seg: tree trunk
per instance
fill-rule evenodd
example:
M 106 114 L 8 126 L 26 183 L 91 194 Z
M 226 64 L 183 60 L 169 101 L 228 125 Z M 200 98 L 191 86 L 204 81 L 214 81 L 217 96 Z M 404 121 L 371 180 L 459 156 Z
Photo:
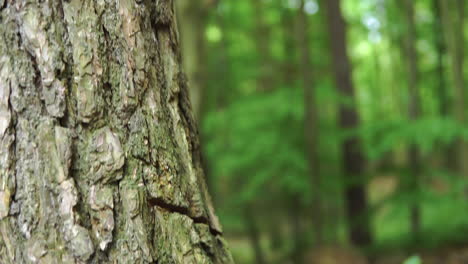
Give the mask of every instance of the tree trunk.
M 360 146 L 360 140 L 356 135 L 345 140 L 342 145 L 343 161 L 344 174 L 348 177 L 345 193 L 346 201 L 346 207 L 350 229 L 350 239 L 355 245 L 362 246 L 368 246 L 371 242 L 370 222 L 367 210 L 368 208 L 366 190 L 364 180 L 365 159 Z M 335 80 L 338 89 L 341 94 L 347 98 L 355 101 L 355 93 L 351 77 L 351 67 L 347 52 L 346 41 L 346 25 L 340 9 L 340 0 L 326 0 L 328 14 L 327 12 L 328 23 L 331 41 L 331 47 Z M 359 118 L 357 110 L 354 104 L 350 105 L 341 103 L 339 111 L 339 117 L 340 127 L 345 130 L 353 129 L 359 127 Z
M 269 92 L 271 87 L 268 72 L 265 67 L 270 66 L 265 62 L 269 60 L 268 47 L 268 41 L 265 36 L 268 29 L 264 23 L 263 18 L 263 14 L 264 2 L 260 0 L 251 0 L 251 4 L 255 12 L 254 29 L 254 36 L 257 52 L 259 56 L 258 58 L 259 72 L 256 77 L 256 90 L 259 92 Z M 266 263 L 266 259 L 265 254 L 261 245 L 261 232 L 254 214 L 255 210 L 255 205 L 253 201 L 247 201 L 244 207 L 244 218 L 252 248 L 254 252 L 256 263 L 261 264 Z
M 319 137 L 318 118 L 318 113 L 315 101 L 315 91 L 313 83 L 312 70 L 312 65 L 310 59 L 310 50 L 308 23 L 308 19 L 304 10 L 305 0 L 302 0 L 298 13 L 298 27 L 297 31 L 298 45 L 300 49 L 300 59 L 302 83 L 304 91 L 305 121 L 305 127 L 306 151 L 308 160 L 309 170 L 313 192 L 313 209 L 313 225 L 315 237 L 315 243 L 317 246 L 323 244 L 323 236 L 322 232 L 323 228 L 322 219 L 322 204 L 320 192 L 321 181 L 320 174 L 318 148 Z
M 178 39 L 173 13 L 172 1 L 92 1 L 88 0 L 54 1 L 0 1 L 0 167 L 0 263 L 232 263 L 206 190 L 201 167 L 197 132 L 191 114 L 185 78 L 181 72 Z
M 294 247 L 291 253 L 291 257 L 292 263 L 296 264 L 300 264 L 304 263 L 304 251 L 306 248 L 305 240 L 306 238 L 305 234 L 304 229 L 301 222 L 302 216 L 301 212 L 303 211 L 301 204 L 300 197 L 298 194 L 294 194 L 291 198 L 292 202 L 290 206 L 289 215 L 292 234 L 292 242 Z
M 437 63 L 435 69 L 437 77 L 436 89 L 435 90 L 439 104 L 439 113 L 441 117 L 445 118 L 450 116 L 449 112 L 450 102 L 449 95 L 447 87 L 447 83 L 445 74 L 446 68 L 444 61 L 447 51 L 447 46 L 444 40 L 445 31 L 445 27 L 443 22 L 441 9 L 442 9 L 440 0 L 433 0 L 432 6 L 434 17 L 434 45 L 436 49 L 437 57 Z M 443 145 L 441 148 L 444 164 L 448 169 L 455 171 L 457 170 L 457 143 L 452 143 L 447 146 Z
M 461 0 L 453 1 L 444 1 L 440 0 L 440 4 L 445 36 L 446 41 L 451 61 L 451 70 L 455 93 L 454 102 L 454 114 L 457 121 L 462 125 L 465 123 L 465 82 L 463 73 L 464 55 L 463 20 L 464 14 L 463 10 L 464 6 Z M 468 146 L 462 139 L 458 139 L 455 144 L 456 150 L 454 153 L 456 157 L 457 170 L 463 177 L 468 177 L 468 164 L 466 160 L 468 157 Z
M 408 107 L 408 113 L 410 121 L 417 121 L 420 117 L 420 103 L 418 87 L 419 79 L 418 56 L 416 49 L 416 29 L 414 9 L 414 4 L 412 0 L 403 0 L 402 8 L 403 8 L 405 15 L 407 29 L 405 34 L 404 43 L 404 54 L 407 59 L 408 71 L 408 92 L 409 96 Z M 418 240 L 421 229 L 421 215 L 419 203 L 421 164 L 421 155 L 416 143 L 410 143 L 408 153 L 410 173 L 406 192 L 411 192 L 414 196 L 410 205 L 410 222 L 412 235 L 414 240 Z
M 272 78 L 273 76 L 272 69 L 269 43 L 270 33 L 270 29 L 264 20 L 265 6 L 265 2 L 261 0 L 251 0 L 254 12 L 255 12 L 254 19 L 255 26 L 253 34 L 254 40 L 255 40 L 256 50 L 258 58 L 257 62 L 258 64 L 257 91 L 264 92 L 273 90 L 273 85 Z
M 193 113 L 197 124 L 202 127 L 203 117 L 207 110 L 206 103 L 206 87 L 208 75 L 207 66 L 203 64 L 203 59 L 206 55 L 205 30 L 207 19 L 208 11 L 215 3 L 209 0 L 176 0 L 178 14 L 177 19 L 180 36 L 181 49 L 184 73 L 186 72 L 188 79 L 189 95 Z M 202 168 L 205 174 L 205 180 L 214 203 L 216 204 L 216 195 L 210 168 L 209 164 L 206 161 L 206 159 L 202 159 Z M 203 147 L 203 135 L 201 132 L 200 139 Z
M 205 56 L 205 28 L 208 5 L 206 1 L 196 0 L 176 0 L 177 5 L 179 29 L 181 37 L 181 48 L 182 52 L 184 69 L 187 74 L 190 90 L 190 96 L 193 112 L 196 119 L 200 121 L 203 101 L 203 96 L 205 85 L 206 72 L 202 60 Z
M 265 258 L 261 244 L 261 236 L 255 217 L 253 213 L 254 212 L 253 207 L 252 205 L 247 205 L 244 209 L 244 215 L 248 232 L 249 237 L 250 235 L 250 241 L 252 248 L 254 252 L 256 262 L 254 263 L 260 264 L 264 264 L 266 263 Z
M 436 69 L 435 69 L 438 79 L 436 90 L 436 93 L 439 100 L 439 112 L 441 116 L 446 117 L 449 112 L 449 101 L 446 86 L 445 75 L 444 56 L 446 52 L 446 46 L 444 42 L 445 27 L 443 25 L 440 0 L 433 0 L 433 4 L 432 6 L 434 14 L 434 29 L 433 27 L 435 38 L 435 46 L 437 54 L 437 60 Z

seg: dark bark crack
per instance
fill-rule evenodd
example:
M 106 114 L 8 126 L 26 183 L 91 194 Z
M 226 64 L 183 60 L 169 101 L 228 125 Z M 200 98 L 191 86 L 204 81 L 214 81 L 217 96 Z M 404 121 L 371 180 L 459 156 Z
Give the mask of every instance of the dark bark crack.
M 198 217 L 192 216 L 189 213 L 189 212 L 188 208 L 168 203 L 161 198 L 148 198 L 147 200 L 149 205 L 152 207 L 158 207 L 172 213 L 176 213 L 187 216 L 188 217 L 193 220 L 194 224 L 204 224 L 208 226 L 210 231 L 213 236 L 220 235 L 222 234 L 218 231 L 212 228 L 207 218 L 202 216 Z

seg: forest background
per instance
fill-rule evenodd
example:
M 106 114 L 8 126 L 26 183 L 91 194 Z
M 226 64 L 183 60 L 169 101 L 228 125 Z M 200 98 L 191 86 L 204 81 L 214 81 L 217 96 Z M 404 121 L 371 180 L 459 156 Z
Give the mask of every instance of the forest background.
M 199 124 L 207 182 L 235 259 L 237 263 L 305 263 L 330 255 L 337 263 L 351 263 L 365 257 L 372 260 L 388 254 L 395 258 L 394 263 L 400 263 L 410 255 L 462 246 L 468 242 L 468 205 L 467 201 L 468 155 L 466 116 L 466 21 L 465 14 L 468 7 L 462 0 L 176 0 L 184 65 L 189 83 L 192 107 Z M 340 262 L 338 254 L 347 261 Z

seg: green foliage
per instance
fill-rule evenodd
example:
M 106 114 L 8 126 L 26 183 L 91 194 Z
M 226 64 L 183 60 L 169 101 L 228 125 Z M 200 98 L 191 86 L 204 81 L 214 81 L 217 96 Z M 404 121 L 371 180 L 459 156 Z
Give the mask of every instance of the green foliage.
M 458 139 L 468 140 L 468 130 L 466 126 L 451 118 L 443 118 L 438 117 L 434 118 L 422 118 L 416 121 L 402 120 L 373 122 L 365 125 L 356 131 L 344 132 L 344 137 L 357 135 L 363 137 L 367 144 L 366 147 L 368 154 L 371 159 L 377 159 L 391 151 L 395 150 L 395 146 L 409 145 L 414 144 L 418 146 L 424 153 L 429 154 L 433 153 L 442 146 L 447 146 L 453 143 Z
M 352 184 L 365 185 L 370 192 L 389 186 L 373 186 L 373 181 L 383 177 L 391 177 L 396 183 L 383 199 L 370 201 L 369 213 L 371 217 L 376 245 L 395 243 L 399 248 L 411 244 L 409 205 L 418 204 L 422 207 L 422 227 L 426 246 L 438 245 L 447 241 L 459 240 L 460 230 L 465 230 L 468 214 L 464 213 L 465 193 L 468 186 L 456 165 L 450 163 L 458 157 L 454 151 L 461 142 L 468 142 L 468 126 L 456 119 L 452 109 L 456 101 L 451 58 L 446 46 L 439 55 L 440 41 L 444 42 L 444 34 L 433 1 L 415 0 L 416 42 L 419 81 L 417 85 L 420 115 L 416 120 L 409 120 L 408 64 L 409 60 L 405 50 L 408 27 L 405 17 L 406 10 L 399 1 L 361 0 L 341 1 L 346 25 L 348 51 L 351 62 L 355 97 L 346 97 L 338 92 L 333 80 L 333 66 L 330 46 L 333 42 L 328 30 L 324 1 L 306 0 L 318 5 L 318 11 L 308 15 L 311 69 L 302 69 L 298 31 L 299 0 L 258 1 L 261 8 L 257 9 L 253 0 L 220 1 L 216 9 L 210 10 L 205 33 L 207 56 L 202 60 L 207 73 L 203 101 L 202 129 L 203 147 L 209 170 L 209 178 L 213 185 L 218 212 L 228 232 L 247 234 L 243 210 L 248 205 L 254 207 L 256 220 L 261 222 L 260 232 L 265 236 L 269 235 L 268 224 L 275 223 L 287 239 L 292 241 L 292 211 L 300 211 L 301 222 L 312 232 L 312 198 L 318 194 L 326 209 L 324 233 L 329 241 L 345 241 L 346 220 L 344 188 Z M 314 93 L 314 104 L 318 117 L 315 125 L 318 138 L 316 149 L 320 166 L 321 185 L 314 187 L 306 153 L 304 107 L 304 89 L 312 89 Z M 342 143 L 351 137 L 360 138 L 367 160 L 367 164 L 363 179 L 351 180 L 342 166 Z M 360 126 L 351 130 L 341 129 L 339 123 L 339 105 L 357 108 Z M 407 186 L 415 176 L 408 157 L 409 146 L 415 146 L 422 153 L 419 190 L 412 190 Z M 313 87 L 304 87 L 302 82 L 304 71 L 313 80 Z M 404 263 L 419 263 L 417 256 Z M 270 87 L 260 90 L 262 82 L 269 83 Z M 265 47 L 258 48 L 263 40 Z
M 404 264 L 422 264 L 422 261 L 420 257 L 418 256 L 413 256 L 407 259 L 407 260 L 402 263 Z
M 306 176 L 306 162 L 304 157 L 303 128 L 303 112 L 302 95 L 299 89 L 282 88 L 265 95 L 254 94 L 232 104 L 221 111 L 213 112 L 206 116 L 203 130 L 207 139 L 206 154 L 209 159 L 217 160 L 213 168 L 214 174 L 224 178 L 219 181 L 227 180 L 240 188 L 237 198 L 240 202 L 250 201 L 270 192 L 269 185 L 275 191 L 285 192 L 290 194 L 297 193 L 305 194 L 310 193 L 308 189 L 310 185 Z M 285 97 L 291 104 L 284 104 Z M 240 179 L 239 175 L 246 175 Z

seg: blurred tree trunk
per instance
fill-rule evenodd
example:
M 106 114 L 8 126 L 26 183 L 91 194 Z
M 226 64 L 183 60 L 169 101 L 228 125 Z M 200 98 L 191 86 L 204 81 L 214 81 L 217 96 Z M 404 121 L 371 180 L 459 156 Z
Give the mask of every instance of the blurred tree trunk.
M 271 90 L 272 86 L 270 80 L 269 64 L 270 60 L 268 49 L 269 44 L 268 37 L 268 28 L 264 23 L 263 12 L 265 7 L 264 4 L 266 3 L 261 0 L 251 0 L 251 5 L 255 14 L 254 23 L 254 29 L 253 36 L 256 46 L 257 56 L 257 63 L 259 70 L 256 76 L 256 90 L 259 92 L 263 92 Z M 265 256 L 261 243 L 261 231 L 256 221 L 256 218 L 254 214 L 254 205 L 252 201 L 249 201 L 244 207 L 244 219 L 246 224 L 249 237 L 255 255 L 256 263 L 262 264 L 266 263 Z M 272 236 L 276 236 L 278 234 L 273 232 Z
M 451 61 L 451 66 L 452 78 L 455 90 L 454 105 L 454 115 L 459 124 L 464 125 L 465 123 L 465 83 L 463 70 L 464 60 L 464 36 L 463 32 L 464 14 L 464 8 L 463 1 L 461 0 L 446 1 L 440 0 L 441 12 L 444 28 L 445 37 Z M 468 145 L 461 139 L 457 139 L 455 145 L 457 149 L 454 154 L 453 160 L 456 160 L 458 172 L 464 177 L 468 177 L 468 164 L 466 161 L 468 158 Z
M 255 263 L 261 264 L 265 264 L 266 263 L 264 253 L 261 244 L 261 234 L 260 234 L 258 225 L 255 218 L 254 211 L 252 205 L 246 205 L 244 211 L 244 216 L 246 221 L 247 229 L 248 227 L 248 232 L 254 253 L 256 261 Z
M 273 75 L 273 69 L 271 60 L 270 47 L 269 45 L 270 41 L 270 30 L 268 26 L 265 22 L 264 15 L 265 4 L 266 2 L 262 0 L 251 0 L 253 6 L 254 14 L 254 21 L 255 25 L 254 32 L 254 38 L 256 47 L 257 57 L 258 72 L 257 83 L 257 91 L 268 91 L 273 89 L 273 83 L 272 79 Z
M 382 106 L 380 102 L 384 102 L 386 94 L 383 93 L 382 88 L 384 86 L 381 74 L 382 69 L 379 54 L 380 52 L 377 45 L 373 45 L 372 48 L 373 58 L 374 72 L 371 83 L 373 83 L 372 95 L 374 99 L 375 103 L 372 104 L 373 110 L 372 109 L 373 114 L 372 119 L 375 120 L 381 120 L 385 118 L 386 106 Z
M 405 15 L 407 29 L 405 35 L 404 48 L 408 66 L 408 86 L 409 98 L 408 107 L 409 117 L 412 122 L 417 121 L 420 117 L 420 103 L 418 87 L 419 80 L 418 57 L 416 49 L 416 30 L 414 10 L 414 4 L 413 0 L 403 0 L 403 7 Z M 410 170 L 411 174 L 408 180 L 408 192 L 411 192 L 415 197 L 411 203 L 410 208 L 410 212 L 411 230 L 415 239 L 418 239 L 421 224 L 419 200 L 420 188 L 421 161 L 420 152 L 416 144 L 411 142 L 408 153 Z
M 201 119 L 201 114 L 205 89 L 206 77 L 205 64 L 204 66 L 203 59 L 206 55 L 205 40 L 205 30 L 206 20 L 210 6 L 208 0 L 176 0 L 178 14 L 178 28 L 180 33 L 182 57 L 184 69 L 188 77 L 188 81 L 190 89 L 189 93 L 195 118 L 199 120 Z
M 195 119 L 199 126 L 202 127 L 203 116 L 206 111 L 206 103 L 207 65 L 204 61 L 206 54 L 205 32 L 208 10 L 216 4 L 216 0 L 176 0 L 178 16 L 177 17 L 178 27 L 180 34 L 180 42 L 184 72 L 187 74 L 189 90 L 189 95 Z M 210 168 L 205 159 L 202 159 L 202 167 L 205 173 L 205 179 L 209 190 L 216 204 L 216 191 L 211 174 Z M 201 132 L 200 137 L 201 142 L 203 142 L 203 135 Z
M 347 180 L 345 193 L 346 201 L 346 207 L 350 229 L 350 239 L 355 245 L 362 246 L 366 246 L 372 242 L 370 227 L 370 221 L 368 213 L 368 204 L 365 184 L 364 179 L 365 159 L 360 144 L 360 139 L 356 136 L 346 138 L 342 145 L 343 161 L 343 167 Z M 344 130 L 356 129 L 359 125 L 359 118 L 355 103 L 355 91 L 352 83 L 351 74 L 351 67 L 347 52 L 346 41 L 346 25 L 340 9 L 340 0 L 327 0 L 327 14 L 333 63 L 333 69 L 335 76 L 335 81 L 338 89 L 341 94 L 348 99 L 352 100 L 352 104 L 344 103 L 340 105 L 339 113 L 340 127 Z
M 285 241 L 287 239 L 283 236 L 282 232 L 283 222 L 281 217 L 283 212 L 283 207 L 279 206 L 279 204 L 278 203 L 275 207 L 276 210 L 277 208 L 277 212 L 271 212 L 270 218 L 267 223 L 268 225 L 269 239 L 269 243 L 271 251 L 276 252 L 282 249 Z
M 294 264 L 300 264 L 304 263 L 304 251 L 306 247 L 305 243 L 306 235 L 304 231 L 303 225 L 301 220 L 303 216 L 302 212 L 304 211 L 300 197 L 301 196 L 297 194 L 293 195 L 291 204 L 289 207 L 289 213 L 291 221 L 292 239 L 294 244 L 294 248 L 292 251 L 291 259 Z
M 440 0 L 434 0 L 432 5 L 434 16 L 434 24 L 435 46 L 437 54 L 437 62 L 435 71 L 438 77 L 436 92 L 439 103 L 439 112 L 442 117 L 450 117 L 450 101 L 447 86 L 448 85 L 445 74 L 446 68 L 444 61 L 447 51 L 447 46 L 444 37 L 446 35 L 444 23 L 441 10 L 442 8 Z M 442 154 L 444 158 L 444 165 L 451 170 L 456 171 L 457 169 L 457 143 L 453 143 L 442 147 Z
M 210 104 L 212 108 L 217 110 L 221 110 L 231 103 L 232 99 L 236 94 L 236 82 L 232 74 L 234 70 L 233 61 L 229 55 L 230 43 L 227 38 L 228 37 L 223 36 L 220 41 L 217 47 L 217 53 L 220 53 L 216 69 L 210 69 L 209 75 L 210 77 L 210 83 L 215 85 L 208 86 L 205 88 L 213 88 L 205 93 L 205 101 L 202 107 L 204 109 L 208 108 Z M 231 29 L 226 16 L 220 12 L 216 12 L 214 16 L 217 24 L 222 32 L 227 32 Z M 205 109 L 201 112 L 207 111 Z
M 296 80 L 298 64 L 297 61 L 297 48 L 296 41 L 295 20 L 296 16 L 293 10 L 287 8 L 283 8 L 281 24 L 283 31 L 283 47 L 284 57 L 282 60 L 283 64 L 281 68 L 283 87 L 290 87 L 294 85 Z
M 269 29 L 264 20 L 264 14 L 265 2 L 261 0 L 251 0 L 251 4 L 254 12 L 254 28 L 253 37 L 256 44 L 258 72 L 256 76 L 256 84 L 257 82 L 256 90 L 259 92 L 265 92 L 273 90 L 271 79 L 272 74 L 271 71 L 271 62 L 269 50 Z M 247 203 L 244 214 L 252 246 L 253 247 L 256 260 L 256 263 L 262 264 L 266 263 L 265 254 L 261 245 L 261 231 L 256 221 L 255 215 L 253 214 L 254 206 L 252 202 Z M 271 235 L 275 236 L 280 233 L 274 233 Z
M 318 151 L 319 134 L 318 117 L 318 111 L 316 105 L 312 68 L 309 49 L 310 49 L 309 32 L 308 26 L 309 24 L 307 15 L 304 10 L 305 1 L 302 0 L 298 13 L 297 38 L 300 51 L 300 64 L 302 84 L 304 90 L 305 122 L 305 128 L 306 150 L 313 193 L 312 209 L 313 213 L 313 225 L 315 236 L 315 244 L 318 246 L 323 243 L 322 204 L 320 192 L 321 181 L 320 170 L 320 165 Z
M 444 57 L 446 53 L 446 46 L 444 42 L 445 28 L 443 25 L 441 9 L 441 0 L 433 0 L 433 4 L 432 6 L 434 14 L 434 25 L 435 45 L 437 56 L 436 72 L 438 77 L 437 87 L 436 92 L 438 96 L 439 104 L 439 112 L 441 116 L 446 117 L 449 113 L 449 100 L 446 87 L 445 72 L 444 61 Z
M 279 63 L 281 64 L 276 68 L 280 69 L 282 85 L 282 88 L 290 88 L 294 85 L 295 77 L 295 73 L 296 65 L 295 56 L 291 55 L 295 52 L 294 31 L 294 16 L 291 10 L 283 7 L 281 15 L 281 24 L 283 37 L 282 42 L 285 56 Z M 271 218 L 268 222 L 269 226 L 270 246 L 271 250 L 274 252 L 280 251 L 289 239 L 283 236 L 282 229 L 284 222 L 280 215 L 283 214 L 282 210 L 278 210 L 278 212 L 272 212 Z M 290 208 L 295 205 L 295 199 L 293 198 L 284 199 L 284 197 L 279 197 L 279 201 L 275 202 L 277 208 Z M 288 217 L 294 218 L 297 216 L 288 214 Z M 293 214 L 297 214 L 301 212 L 294 211 Z M 295 235 L 293 234 L 291 239 L 295 239 Z M 283 207 L 279 207 L 280 203 Z
M 221 235 L 221 229 L 207 193 L 200 163 L 199 144 L 188 98 L 186 83 L 180 68 L 179 48 L 172 1 L 106 1 L 73 0 L 69 1 L 0 1 L 0 129 L 0 263 L 233 263 Z

